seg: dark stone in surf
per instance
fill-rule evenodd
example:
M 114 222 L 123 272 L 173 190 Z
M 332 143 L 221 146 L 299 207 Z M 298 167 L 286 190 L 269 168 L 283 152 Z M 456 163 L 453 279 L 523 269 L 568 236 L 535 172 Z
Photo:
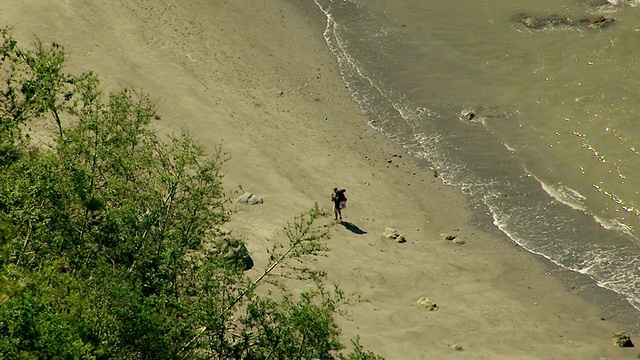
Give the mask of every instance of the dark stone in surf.
M 586 27 L 591 28 L 601 28 L 606 27 L 612 24 L 615 20 L 615 19 L 610 17 L 606 17 L 602 15 L 601 15 L 594 17 L 581 20 L 580 23 L 585 25 Z
M 534 15 L 528 14 L 518 14 L 515 20 L 523 24 L 528 28 L 539 30 L 547 29 L 556 27 L 567 26 L 574 26 L 573 21 L 567 17 L 554 14 L 550 15 L 546 17 L 539 17 Z
M 555 14 L 544 17 L 541 17 L 529 14 L 518 14 L 515 18 L 516 21 L 522 23 L 525 27 L 536 30 L 547 30 L 559 28 L 570 28 L 579 25 L 589 28 L 603 28 L 612 24 L 615 20 L 614 18 L 601 15 L 583 19 L 575 23 L 569 18 L 565 16 L 560 16 Z

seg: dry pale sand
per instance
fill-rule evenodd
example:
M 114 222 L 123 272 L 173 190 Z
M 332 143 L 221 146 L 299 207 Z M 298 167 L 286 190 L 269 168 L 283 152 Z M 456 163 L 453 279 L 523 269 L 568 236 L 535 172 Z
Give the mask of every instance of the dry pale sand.
M 634 359 L 636 351 L 612 346 L 611 334 L 620 328 L 615 322 L 600 320 L 601 310 L 568 291 L 555 277 L 545 275 L 545 264 L 497 235 L 471 227 L 463 196 L 441 184 L 431 171 L 417 168 L 401 149 L 370 128 L 342 82 L 335 58 L 326 47 L 322 35 L 325 20 L 313 2 L 301 0 L 44 0 L 1 0 L 0 25 L 13 25 L 16 37 L 30 43 L 36 35 L 45 41 L 57 41 L 66 46 L 70 70 L 92 69 L 105 79 L 105 90 L 128 86 L 142 89 L 156 99 L 163 120 L 158 126 L 164 133 L 186 128 L 211 151 L 220 143 L 231 158 L 223 168 L 230 191 L 240 185 L 265 199 L 264 205 L 238 207 L 238 213 L 228 227 L 245 236 L 259 269 L 265 261 L 266 238 L 275 238 L 285 222 L 317 202 L 330 209 L 329 195 L 334 185 L 347 188 L 350 201 L 344 218 L 366 233 L 361 235 L 339 225 L 331 230 L 331 254 L 318 262 L 346 292 L 359 292 L 368 301 L 348 307 L 350 315 L 339 320 L 346 341 L 360 333 L 362 344 L 389 359 Z M 399 229 L 409 241 L 399 245 L 381 235 L 387 225 Z M 441 306 L 432 313 L 416 305 L 416 300 L 425 295 Z M 443 232 L 456 234 L 467 242 L 460 247 L 441 238 Z M 464 350 L 456 352 L 451 345 L 460 344 Z

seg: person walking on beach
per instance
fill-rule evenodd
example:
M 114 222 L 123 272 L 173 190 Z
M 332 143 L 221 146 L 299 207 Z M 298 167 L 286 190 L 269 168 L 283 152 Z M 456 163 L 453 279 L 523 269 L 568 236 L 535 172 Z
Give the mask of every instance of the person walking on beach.
M 339 189 L 334 186 L 333 192 L 331 197 L 333 204 L 334 212 L 335 216 L 335 220 L 342 219 L 341 210 L 346 207 L 347 199 L 345 195 L 346 189 Z

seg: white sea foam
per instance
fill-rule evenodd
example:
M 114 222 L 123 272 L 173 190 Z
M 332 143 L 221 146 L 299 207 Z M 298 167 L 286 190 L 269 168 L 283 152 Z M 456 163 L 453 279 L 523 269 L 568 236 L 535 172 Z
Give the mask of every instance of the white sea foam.
M 513 153 L 517 152 L 515 151 L 517 150 L 508 144 L 504 142 L 502 144 L 509 152 Z
M 622 295 L 636 310 L 640 311 L 640 300 L 637 296 L 640 292 L 640 255 L 629 255 L 616 248 L 606 249 L 594 249 L 585 253 L 583 250 L 577 251 L 570 249 L 562 249 L 568 262 L 572 256 L 566 256 L 567 252 L 577 256 L 580 252 L 584 254 L 573 260 L 574 264 L 567 264 L 557 260 L 555 256 L 551 256 L 544 252 L 538 251 L 526 241 L 510 231 L 510 215 L 506 214 L 498 215 L 500 213 L 490 208 L 494 224 L 513 241 L 529 252 L 541 256 L 559 267 L 588 276 L 600 287 Z
M 594 215 L 593 217 L 596 222 L 604 228 L 608 230 L 626 234 L 630 236 L 634 236 L 634 232 L 632 227 L 616 219 L 609 219 L 603 218 L 599 216 Z
M 586 212 L 586 207 L 584 204 L 584 200 L 587 198 L 576 190 L 561 184 L 555 185 L 550 184 L 546 183 L 533 174 L 530 173 L 534 179 L 538 182 L 543 190 L 550 196 L 554 199 L 563 204 L 575 210 Z

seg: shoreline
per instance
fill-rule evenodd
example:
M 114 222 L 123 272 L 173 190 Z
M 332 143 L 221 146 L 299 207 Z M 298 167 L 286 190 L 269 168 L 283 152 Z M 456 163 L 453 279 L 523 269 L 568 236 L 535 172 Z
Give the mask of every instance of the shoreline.
M 561 281 L 548 275 L 543 262 L 490 231 L 474 228 L 464 195 L 435 178 L 431 171 L 415 166 L 404 150 L 370 127 L 342 81 L 336 61 L 322 37 L 324 19 L 311 2 L 285 0 L 262 2 L 243 0 L 212 6 L 189 0 L 178 6 L 155 0 L 140 4 L 133 0 L 122 1 L 120 5 L 69 1 L 63 6 L 11 0 L 0 6 L 0 20 L 13 26 L 15 35 L 28 43 L 35 33 L 46 42 L 55 40 L 66 47 L 72 70 L 94 69 L 111 89 L 126 85 L 143 90 L 159 101 L 158 111 L 164 120 L 157 124 L 161 133 L 174 132 L 184 127 L 210 151 L 219 143 L 231 159 L 223 166 L 227 190 L 239 187 L 263 197 L 266 203 L 255 206 L 236 205 L 238 210 L 228 228 L 246 237 L 256 266 L 248 275 L 254 277 L 266 257 L 264 239 L 276 237 L 284 223 L 316 202 L 330 210 L 329 195 L 333 186 L 346 187 L 349 204 L 344 218 L 366 233 L 358 234 L 338 225 L 331 230 L 329 256 L 318 260 L 318 265 L 329 270 L 329 282 L 337 282 L 344 291 L 360 293 L 367 301 L 346 308 L 350 315 L 339 320 L 346 344 L 359 333 L 363 346 L 390 359 L 450 358 L 459 359 L 558 359 L 631 357 L 637 352 L 612 346 L 611 336 L 621 324 L 600 320 L 602 310 L 567 290 Z M 408 238 L 406 243 L 398 244 L 381 236 L 386 226 L 396 228 Z M 422 295 L 434 300 L 440 308 L 432 313 L 415 305 Z M 467 243 L 459 247 L 442 239 L 440 233 L 455 233 Z M 464 351 L 455 351 L 450 346 L 460 343 Z
M 505 230 L 501 230 L 502 226 L 496 220 L 486 216 L 486 205 L 477 200 L 473 195 L 464 195 L 469 202 L 468 207 L 476 208 L 474 216 L 477 220 L 475 226 L 485 229 L 492 228 L 488 231 L 496 230 L 497 236 L 505 239 L 504 240 L 512 243 L 541 261 L 549 268 L 549 272 L 553 273 L 568 272 L 560 277 L 569 292 L 579 287 L 583 290 L 579 293 L 588 301 L 597 305 L 601 308 L 606 309 L 607 318 L 613 318 L 622 323 L 633 333 L 638 333 L 638 320 L 640 320 L 640 308 L 634 306 L 632 301 L 625 298 L 625 289 L 608 286 L 610 279 L 615 285 L 618 275 L 625 277 L 624 273 L 614 273 L 608 278 L 596 280 L 593 274 L 585 274 L 572 270 L 570 265 L 564 264 L 560 261 L 554 261 L 552 256 L 535 250 L 535 248 L 524 244 L 522 240 L 527 239 L 519 239 L 517 231 L 510 233 Z M 325 39 L 331 51 L 335 53 L 342 67 L 350 56 L 342 53 L 340 42 L 329 28 L 336 25 L 328 12 L 322 9 L 327 19 L 327 29 L 325 33 Z M 535 183 L 535 189 L 543 186 L 545 194 L 564 204 L 569 206 L 546 189 L 544 184 Z M 359 77 L 355 74 L 356 80 L 350 79 L 355 75 L 342 75 L 348 87 L 350 82 L 359 83 Z M 359 69 L 353 64 L 349 63 L 344 71 L 349 74 L 353 72 L 360 73 Z M 391 131 L 386 133 L 383 128 L 382 133 L 395 135 L 387 137 L 393 142 L 392 138 L 398 136 L 402 139 L 402 131 L 398 132 Z M 422 158 L 413 158 L 414 163 L 421 162 L 429 169 L 435 169 Z M 367 103 L 367 96 L 358 95 L 354 101 Z M 412 136 L 408 135 L 403 141 L 412 146 Z M 380 94 L 384 102 L 389 101 L 380 89 L 376 89 Z M 364 83 L 371 80 L 363 74 L 359 75 L 365 79 Z M 385 119 L 379 119 L 372 115 L 373 119 L 378 119 L 381 123 L 385 123 Z M 392 106 L 396 108 L 405 108 L 401 102 L 398 106 Z M 450 186 L 462 193 L 454 184 Z M 607 237 L 607 233 L 601 234 L 603 239 Z M 412 135 L 412 129 L 405 130 Z M 361 88 L 356 88 L 355 92 L 360 92 Z M 395 126 L 397 122 L 393 121 L 391 127 Z M 602 223 L 598 223 L 599 227 L 604 227 Z M 397 120 L 402 122 L 402 118 Z M 589 287 L 589 291 L 584 289 Z

